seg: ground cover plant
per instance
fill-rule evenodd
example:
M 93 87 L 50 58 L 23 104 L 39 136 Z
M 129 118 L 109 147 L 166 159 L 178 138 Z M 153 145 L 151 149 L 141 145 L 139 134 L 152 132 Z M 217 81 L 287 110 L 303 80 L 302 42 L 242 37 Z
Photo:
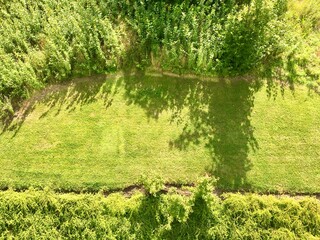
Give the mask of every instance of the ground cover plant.
M 48 239 L 68 239 L 72 238 L 81 239 L 316 239 L 320 237 L 320 206 L 318 200 L 311 198 L 294 199 L 287 197 L 283 197 L 231 194 L 224 195 L 222 199 L 212 194 L 213 189 L 209 179 L 202 179 L 197 187 L 189 189 L 187 196 L 182 196 L 173 189 L 167 194 L 161 194 L 162 185 L 159 181 L 150 181 L 146 186 L 146 195 L 136 191 L 129 199 L 120 193 L 115 193 L 106 197 L 101 194 L 57 194 L 49 190 L 42 191 L 30 190 L 20 193 L 12 191 L 0 192 L 0 238 L 6 239 L 10 238 L 29 239 L 43 238 Z

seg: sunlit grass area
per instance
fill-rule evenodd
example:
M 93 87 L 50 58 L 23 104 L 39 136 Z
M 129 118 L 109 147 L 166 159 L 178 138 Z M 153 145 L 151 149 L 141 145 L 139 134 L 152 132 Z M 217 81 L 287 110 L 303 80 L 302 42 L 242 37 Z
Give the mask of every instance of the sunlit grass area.
M 55 85 L 36 93 L 21 109 L 0 135 L 0 178 L 2 188 L 8 187 L 21 188 L 32 186 L 39 187 L 50 186 L 55 189 L 72 190 L 86 189 L 117 188 L 137 183 L 142 175 L 159 175 L 168 182 L 189 183 L 193 182 L 200 176 L 207 174 L 218 177 L 218 187 L 225 189 L 247 189 L 265 191 L 320 192 L 320 156 L 320 131 L 318 127 L 320 122 L 320 114 L 317 110 L 320 103 L 320 97 L 309 92 L 304 88 L 297 88 L 294 93 L 287 90 L 283 95 L 279 94 L 275 100 L 268 97 L 265 87 L 251 81 L 218 79 L 214 80 L 204 80 L 154 76 L 138 77 L 101 76 L 88 78 L 76 79 L 69 84 Z
M 311 92 L 309 95 L 307 89 L 300 87 L 293 94 L 289 91 L 285 92 L 284 96 L 278 96 L 276 100 L 268 100 L 266 93 L 263 91 L 258 92 L 256 96 L 255 105 L 252 115 L 252 123 L 255 128 L 255 135 L 260 147 L 256 152 L 251 154 L 253 166 L 248 177 L 254 186 L 262 190 L 273 189 L 280 191 L 288 190 L 306 192 L 319 192 L 320 188 L 319 184 L 320 180 L 320 114 L 319 110 L 320 102 L 319 96 Z

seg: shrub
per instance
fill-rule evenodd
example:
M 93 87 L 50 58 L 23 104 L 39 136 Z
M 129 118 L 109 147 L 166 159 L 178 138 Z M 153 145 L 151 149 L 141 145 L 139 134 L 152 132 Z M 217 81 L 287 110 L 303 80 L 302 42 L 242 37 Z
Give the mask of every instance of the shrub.
M 287 197 L 261 196 L 253 194 L 244 195 L 238 194 L 224 194 L 222 199 L 212 194 L 212 184 L 210 179 L 202 179 L 195 188 L 190 188 L 191 195 L 185 196 L 172 191 L 167 194 L 147 195 L 137 192 L 129 198 L 125 197 L 119 193 L 113 193 L 106 197 L 101 194 L 57 194 L 47 189 L 40 191 L 32 189 L 19 193 L 11 190 L 0 192 L 0 238 L 18 238 L 29 239 L 39 238 L 54 239 L 61 238 L 94 239 L 98 238 L 119 239 L 311 239 L 320 237 L 320 205 L 318 200 L 311 198 L 296 199 Z

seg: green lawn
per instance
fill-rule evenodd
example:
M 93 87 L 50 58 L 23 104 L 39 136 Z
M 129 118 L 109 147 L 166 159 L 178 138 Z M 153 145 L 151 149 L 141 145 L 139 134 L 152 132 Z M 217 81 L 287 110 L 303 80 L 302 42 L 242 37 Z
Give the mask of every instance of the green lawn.
M 97 77 L 77 79 L 69 84 L 52 86 L 34 95 L 19 113 L 8 128 L 0 136 L 0 182 L 2 187 L 50 186 L 56 189 L 109 188 L 123 187 L 137 182 L 142 175 L 161 175 L 167 182 L 194 182 L 198 177 L 207 173 L 219 177 L 218 186 L 224 189 L 250 189 L 262 191 L 273 191 L 320 192 L 320 128 L 320 113 L 317 109 L 320 105 L 320 97 L 314 94 L 308 95 L 307 89 L 299 88 L 293 94 L 287 90 L 283 96 L 279 95 L 275 100 L 268 98 L 265 87 L 244 81 L 231 81 L 221 80 L 203 81 L 195 79 L 185 79 L 154 76 L 144 77 Z

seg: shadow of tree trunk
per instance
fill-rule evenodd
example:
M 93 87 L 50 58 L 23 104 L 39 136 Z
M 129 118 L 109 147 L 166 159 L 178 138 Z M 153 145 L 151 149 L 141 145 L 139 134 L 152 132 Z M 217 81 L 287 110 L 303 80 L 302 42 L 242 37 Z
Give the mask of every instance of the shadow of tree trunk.
M 213 167 L 210 173 L 218 179 L 218 187 L 225 189 L 229 189 L 250 188 L 247 182 L 246 174 L 250 169 L 252 164 L 249 158 L 249 151 L 257 148 L 258 144 L 254 136 L 254 130 L 250 120 L 252 110 L 254 106 L 254 93 L 261 87 L 258 81 L 239 79 L 216 79 L 216 81 L 205 81 L 198 79 L 187 79 L 181 78 L 148 76 L 142 77 L 130 77 L 128 76 L 124 78 L 124 86 L 126 90 L 125 96 L 128 104 L 133 104 L 138 105 L 144 109 L 148 117 L 158 119 L 162 112 L 167 111 L 171 112 L 171 121 L 182 126 L 182 131 L 178 137 L 170 142 L 170 146 L 183 150 L 193 144 L 204 144 L 211 154 L 212 158 Z
M 247 187 L 246 173 L 251 167 L 251 162 L 248 156 L 250 148 L 254 150 L 259 146 L 253 134 L 254 130 L 251 124 L 250 119 L 251 114 L 254 104 L 254 93 L 255 89 L 249 82 L 232 82 L 228 84 L 226 82 L 222 82 L 222 87 L 210 101 L 210 118 L 211 124 L 214 129 L 214 134 L 208 139 L 207 146 L 211 151 L 215 165 L 214 175 L 218 178 L 218 187 L 236 189 L 243 187 Z

